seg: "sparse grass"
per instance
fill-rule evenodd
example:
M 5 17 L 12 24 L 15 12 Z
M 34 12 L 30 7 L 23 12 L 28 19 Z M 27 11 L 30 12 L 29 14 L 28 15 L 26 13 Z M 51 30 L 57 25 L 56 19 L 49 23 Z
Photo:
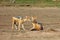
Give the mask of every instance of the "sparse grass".
M 60 1 L 47 0 L 16 0 L 14 4 L 17 5 L 15 4 L 24 5 L 29 4 L 31 6 L 44 7 L 60 7 Z M 5 0 L 4 2 L 4 0 L 0 0 L 0 4 L 3 4 L 7 5 L 10 1 L 9 0 Z M 11 4 L 12 3 L 8 4 L 11 5 Z M 7 4 L 5 4 L 5 3 L 6 3 Z

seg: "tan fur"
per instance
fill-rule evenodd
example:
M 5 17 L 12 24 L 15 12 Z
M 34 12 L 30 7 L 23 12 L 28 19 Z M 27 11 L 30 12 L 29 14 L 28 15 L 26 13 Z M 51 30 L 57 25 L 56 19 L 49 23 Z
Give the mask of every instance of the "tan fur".
M 41 25 L 39 24 L 38 24 L 36 20 L 37 20 L 37 17 L 33 16 L 35 17 L 32 17 L 32 22 L 33 28 L 32 26 L 31 31 L 33 29 L 40 30 L 41 29 Z
M 27 16 L 23 19 L 19 19 L 15 17 L 12 17 L 12 29 L 14 29 L 14 22 L 15 20 L 18 26 L 19 27 L 15 29 L 19 29 L 17 30 L 20 31 L 21 24 L 22 26 L 22 27 L 25 31 L 23 23 L 27 21 L 31 21 L 30 20 L 29 16 Z
M 32 29 L 40 30 L 41 28 L 40 29 L 41 26 L 40 25 L 36 23 L 32 23 L 33 27 Z
M 31 29 L 41 30 L 39 29 L 41 29 L 41 25 L 38 24 L 36 20 L 37 20 L 37 17 L 33 16 L 34 17 L 27 16 L 23 19 L 19 19 L 14 17 L 12 17 L 12 29 L 14 29 L 14 22 L 15 20 L 18 26 L 18 28 L 17 28 L 19 32 L 20 30 L 21 25 L 20 27 L 21 24 L 22 26 L 22 27 L 25 31 L 23 23 L 27 21 L 31 21 L 33 26 Z
M 17 30 L 20 30 L 20 25 L 22 24 L 22 20 L 14 17 L 12 17 L 12 29 L 14 29 L 14 21 L 17 21 L 15 22 L 19 24 L 17 24 L 19 29 Z

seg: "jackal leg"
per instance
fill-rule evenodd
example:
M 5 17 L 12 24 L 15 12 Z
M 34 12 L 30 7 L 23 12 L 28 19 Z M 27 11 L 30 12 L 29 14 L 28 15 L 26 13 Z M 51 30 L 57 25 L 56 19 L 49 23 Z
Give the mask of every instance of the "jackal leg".
M 23 23 L 22 25 L 22 29 L 25 30 Z
M 33 24 L 32 23 L 33 27 L 29 30 L 33 31 L 31 30 L 35 29 L 35 25 Z
M 15 24 L 15 29 L 18 30 L 18 26 L 16 25 Z
M 18 26 L 18 31 L 20 31 L 20 25 L 21 27 L 20 20 Z

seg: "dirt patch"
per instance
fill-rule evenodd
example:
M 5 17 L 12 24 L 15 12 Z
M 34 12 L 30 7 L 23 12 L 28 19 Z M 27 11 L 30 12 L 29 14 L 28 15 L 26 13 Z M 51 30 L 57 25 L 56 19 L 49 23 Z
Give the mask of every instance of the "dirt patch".
M 28 7 L 30 8 L 26 7 L 0 7 L 0 40 L 59 40 L 60 38 L 60 30 L 57 31 L 59 32 L 56 32 L 56 28 L 57 29 L 60 29 L 60 8 L 37 8 L 33 7 L 35 8 Z M 44 30 L 42 31 L 19 31 L 21 32 L 16 31 L 12 31 L 11 28 L 11 17 L 16 16 L 23 16 L 23 17 L 27 15 L 30 16 L 37 16 L 38 17 L 37 21 L 39 22 L 43 22 L 42 23 L 44 27 Z M 49 28 L 50 31 L 48 31 Z M 51 28 L 53 29 L 50 29 Z M 52 31 L 54 32 L 51 32 Z

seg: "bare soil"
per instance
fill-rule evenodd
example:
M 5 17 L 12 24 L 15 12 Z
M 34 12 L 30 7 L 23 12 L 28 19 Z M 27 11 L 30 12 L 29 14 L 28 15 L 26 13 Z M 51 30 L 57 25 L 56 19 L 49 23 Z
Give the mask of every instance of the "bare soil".
M 41 8 L 31 7 L 33 8 L 29 7 L 0 7 L 0 40 L 60 40 L 60 8 Z M 16 31 L 12 31 L 11 26 L 11 18 L 14 16 L 27 16 L 25 15 L 30 16 L 37 16 L 38 17 L 37 21 L 39 22 L 43 22 L 42 23 L 44 27 L 44 30 L 40 31 L 18 31 L 20 32 Z

